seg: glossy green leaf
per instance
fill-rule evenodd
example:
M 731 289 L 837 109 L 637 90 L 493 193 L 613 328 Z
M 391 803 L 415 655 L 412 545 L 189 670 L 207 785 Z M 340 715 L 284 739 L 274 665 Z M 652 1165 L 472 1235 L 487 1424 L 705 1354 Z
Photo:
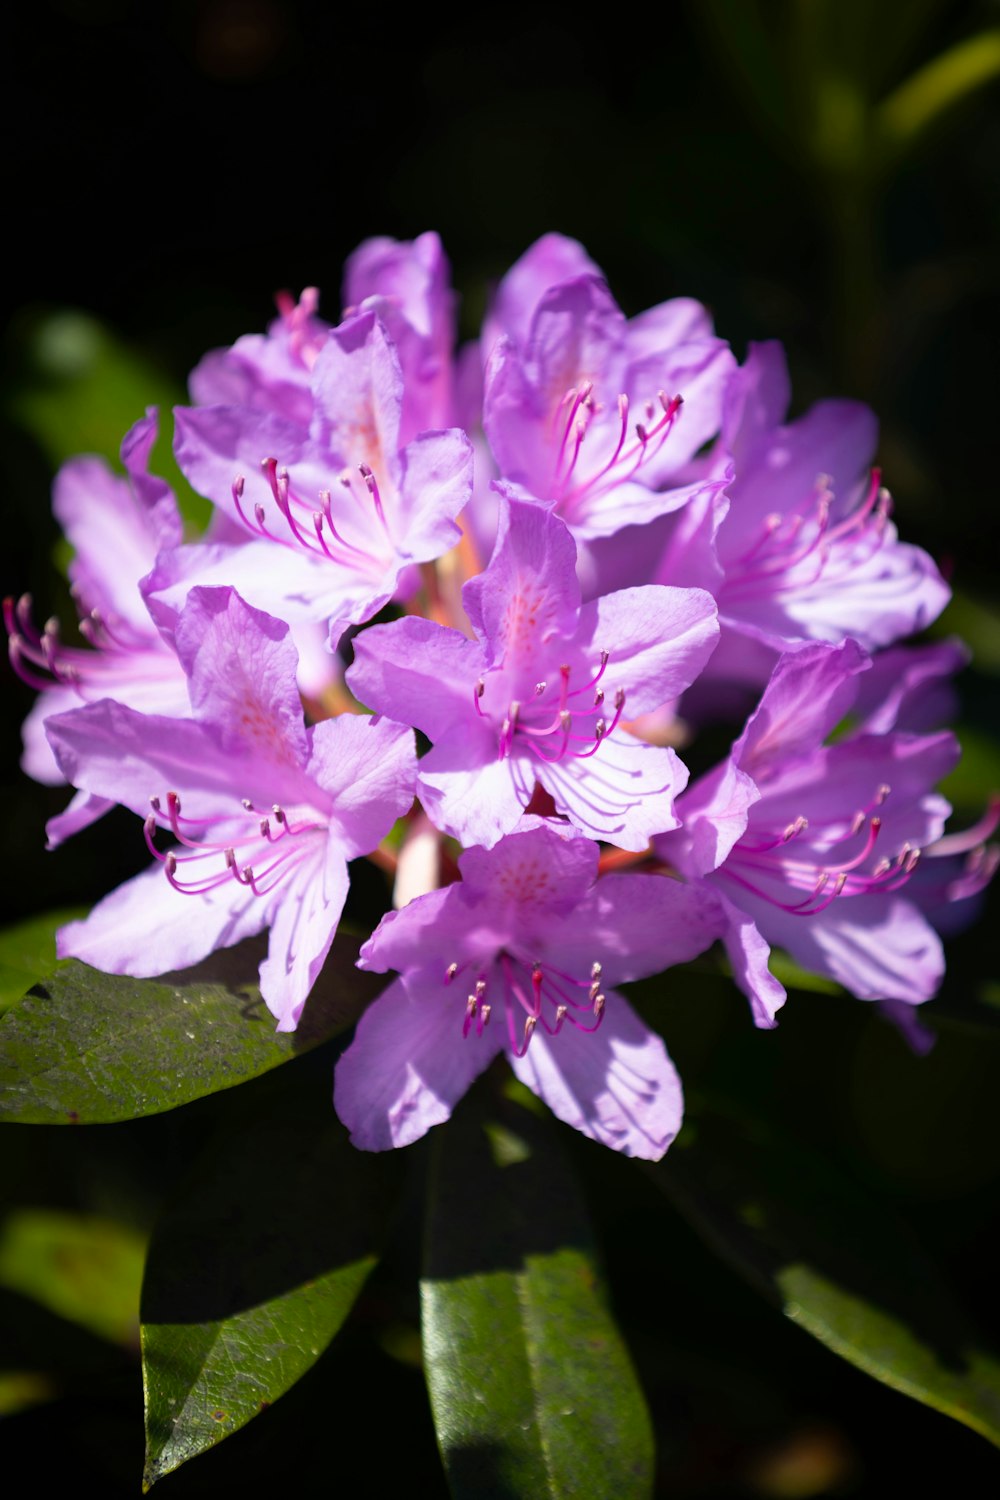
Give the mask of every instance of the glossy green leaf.
M 0 1286 L 32 1299 L 57 1315 L 117 1344 L 132 1345 L 137 1341 L 139 1298 L 146 1238 L 130 1227 L 112 1220 L 52 1210 L 24 1208 L 9 1213 L 0 1229 Z
M 662 1161 L 649 1169 L 653 1177 L 713 1247 L 801 1328 L 874 1378 L 960 1421 L 1000 1446 L 1000 1359 L 983 1347 L 940 1275 L 892 1212 L 819 1158 L 753 1124 L 714 1117 L 699 1118 Z
M 101 973 L 77 962 L 68 962 L 0 1019 L 0 1119 L 22 1123 L 105 1123 L 158 1113 L 251 1079 L 312 1048 L 353 1024 L 367 1002 L 385 983 L 354 968 L 358 941 L 340 932 L 295 1033 L 279 1035 L 258 990 L 257 968 L 264 949 L 260 939 L 218 952 L 194 969 L 153 980 L 138 980 Z
M 425 1363 L 437 1435 L 455 1497 L 532 1496 L 532 1500 L 607 1495 L 622 1500 L 649 1495 L 652 1486 L 653 1440 L 644 1399 L 617 1327 L 604 1300 L 585 1213 L 574 1178 L 554 1138 L 553 1124 L 505 1102 L 501 1114 L 486 1117 L 473 1097 L 437 1136 L 422 1297 Z
M 85 914 L 83 909 L 66 909 L 39 916 L 0 931 L 0 1014 L 20 999 L 35 983 L 51 975 L 58 967 L 55 944 L 55 935 L 58 927 Z
M 153 1233 L 142 1294 L 142 1345 L 146 1407 L 146 1487 L 239 1429 L 285 1393 L 313 1365 L 342 1324 L 376 1260 L 396 1171 L 395 1160 L 355 1151 L 333 1112 L 328 1081 L 308 1075 L 303 1079 L 283 1079 L 264 1110 L 258 1102 L 203 1152 L 185 1185 Z

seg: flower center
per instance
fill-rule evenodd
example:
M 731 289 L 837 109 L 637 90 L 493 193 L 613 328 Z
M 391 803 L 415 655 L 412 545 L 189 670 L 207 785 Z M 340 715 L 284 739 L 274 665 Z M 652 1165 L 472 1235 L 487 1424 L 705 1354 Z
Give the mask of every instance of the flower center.
M 558 444 L 550 490 L 560 513 L 570 521 L 587 501 L 633 479 L 648 461 L 660 452 L 678 418 L 684 399 L 680 396 L 669 397 L 662 391 L 657 391 L 657 400 L 645 403 L 644 420 L 635 422 L 631 439 L 629 434 L 630 404 L 627 394 L 617 396 L 617 423 L 601 420 L 606 408 L 593 400 L 593 383 L 589 380 L 567 390 L 552 415 L 553 440 Z M 607 443 L 603 455 L 597 451 L 602 439 Z
M 25 594 L 16 603 L 11 599 L 4 600 L 4 615 L 12 667 L 28 686 L 43 692 L 59 686 L 72 688 L 84 702 L 96 701 L 120 690 L 128 682 L 144 683 L 160 677 L 170 678 L 178 671 L 176 660 L 152 627 L 146 636 L 125 620 L 109 620 L 95 608 L 79 620 L 80 633 L 94 650 L 67 647 L 61 640 L 58 620 L 51 617 L 40 631 L 33 622 L 31 597 Z
M 829 476 L 819 475 L 812 491 L 792 511 L 768 514 L 750 546 L 739 556 L 725 560 L 725 599 L 756 597 L 810 588 L 822 579 L 825 584 L 836 584 L 850 578 L 857 568 L 867 563 L 883 546 L 892 497 L 880 484 L 880 471 L 873 468 L 867 489 L 857 505 L 841 520 L 831 525 L 831 513 L 835 499 Z
M 521 750 L 529 752 L 546 763 L 591 757 L 617 726 L 624 710 L 625 690 L 619 687 L 614 692 L 614 714 L 610 724 L 606 718 L 605 691 L 600 684 L 610 657 L 610 652 L 601 650 L 597 672 L 588 681 L 576 688 L 571 688 L 572 668 L 565 663 L 558 668 L 558 680 L 543 680 L 536 683 L 530 697 L 510 699 L 501 713 L 484 710 L 483 701 L 491 680 L 500 681 L 504 669 L 496 669 L 477 680 L 473 692 L 473 704 L 480 717 L 492 719 L 499 729 L 498 759 L 503 760 Z
M 336 505 L 333 491 L 320 490 L 315 504 L 299 495 L 292 486 L 288 469 L 271 456 L 260 460 L 281 522 L 276 528 L 263 503 L 254 504 L 252 519 L 243 507 L 244 475 L 237 475 L 232 485 L 232 497 L 237 514 L 245 527 L 256 536 L 378 578 L 382 576 L 395 550 L 379 486 L 372 469 L 365 464 L 344 471 L 339 478 Z M 358 540 L 350 541 L 347 533 L 352 533 Z
M 268 895 L 309 856 L 310 834 L 325 829 L 319 821 L 293 821 L 280 805 L 274 804 L 266 813 L 247 798 L 241 800 L 242 815 L 225 814 L 200 820 L 182 816 L 180 796 L 172 791 L 167 793 L 165 817 L 160 797 L 150 797 L 151 812 L 144 821 L 144 835 L 151 854 L 163 865 L 169 883 L 184 895 L 203 895 L 232 881 L 250 888 L 255 896 Z M 250 825 L 239 837 L 216 841 L 207 837 L 207 832 L 233 817 Z M 160 852 L 154 843 L 156 829 L 164 820 L 186 853 Z
M 469 971 L 475 976 L 466 1000 L 462 1028 L 463 1037 L 468 1037 L 473 1029 L 481 1036 L 498 1004 L 502 1003 L 510 1047 L 516 1057 L 524 1056 L 539 1024 L 550 1036 L 557 1036 L 567 1023 L 584 1032 L 593 1033 L 601 1026 L 607 999 L 601 988 L 602 965 L 597 961 L 592 963 L 588 979 L 580 979 L 539 960 L 531 964 L 505 951 L 484 965 L 452 963 L 447 969 L 444 983 L 450 986 L 460 974 Z
M 888 784 L 879 785 L 870 803 L 849 819 L 812 821 L 801 814 L 782 829 L 767 830 L 757 827 L 736 844 L 720 873 L 789 914 L 800 916 L 815 916 L 839 898 L 896 890 L 910 879 L 920 858 L 920 851 L 905 842 L 893 858 L 872 859 L 881 831 L 881 818 L 873 812 L 891 794 Z M 799 900 L 787 900 L 789 893 L 805 892 Z M 788 852 L 793 844 L 801 857 Z

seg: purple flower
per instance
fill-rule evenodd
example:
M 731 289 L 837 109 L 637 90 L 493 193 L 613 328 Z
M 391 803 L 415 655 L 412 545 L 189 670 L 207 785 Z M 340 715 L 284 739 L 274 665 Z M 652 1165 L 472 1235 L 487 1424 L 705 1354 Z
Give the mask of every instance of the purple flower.
M 286 292 L 277 297 L 280 316 L 270 327 L 266 335 L 244 335 L 230 348 L 209 352 L 190 375 L 189 386 L 193 400 L 200 406 L 235 405 L 277 414 L 307 427 L 312 417 L 313 403 L 310 379 L 314 364 L 329 335 L 331 326 L 316 316 L 320 293 L 314 288 L 306 288 L 297 304 Z
M 815 645 L 784 655 L 730 757 L 691 787 L 678 804 L 684 828 L 657 841 L 658 850 L 690 879 L 704 880 L 721 898 L 729 921 L 725 940 L 737 982 L 749 998 L 758 1025 L 770 1025 L 786 994 L 767 966 L 771 943 L 782 945 L 806 969 L 835 978 L 858 997 L 918 1003 L 934 995 L 944 971 L 940 940 L 915 903 L 904 893 L 924 848 L 940 839 L 950 806 L 931 789 L 954 767 L 959 751 L 952 735 L 862 734 L 826 746 L 822 742 L 853 706 L 857 676 L 869 662 L 855 642 L 839 646 Z
M 401 977 L 364 1013 L 353 1042 L 337 1064 L 334 1102 L 356 1145 L 373 1151 L 408 1144 L 448 1117 L 468 1086 L 504 1050 L 516 1075 L 562 1119 L 589 1137 L 630 1155 L 659 1159 L 677 1134 L 682 1114 L 681 1084 L 659 1036 L 647 1028 L 613 986 L 692 958 L 709 946 L 720 931 L 719 911 L 708 893 L 653 875 L 623 874 L 597 879 L 598 846 L 569 829 L 529 817 L 522 828 L 489 850 L 471 848 L 459 860 L 463 881 L 426 895 L 384 918 L 362 952 L 359 966 L 378 971 L 397 969 Z
M 454 313 L 455 296 L 450 287 L 450 269 L 437 233 L 425 233 L 412 242 L 399 242 L 383 236 L 367 240 L 350 256 L 345 266 L 344 289 L 345 318 L 360 310 L 377 312 L 396 348 L 404 378 L 401 444 L 406 444 L 423 431 L 445 428 L 455 424 L 453 353 L 455 340 Z
M 147 976 L 189 966 L 211 952 L 270 926 L 270 949 L 260 971 L 262 995 L 284 1031 L 294 1028 L 332 942 L 348 888 L 347 860 L 371 851 L 412 801 L 415 765 L 412 731 L 400 725 L 349 715 L 305 728 L 296 681 L 296 654 L 287 625 L 249 608 L 232 589 L 194 589 L 177 624 L 176 651 L 189 680 L 191 719 L 144 715 L 109 699 L 49 720 L 46 727 L 61 770 L 75 786 L 122 804 L 141 815 L 155 866 L 108 896 L 87 917 L 60 930 L 58 951 L 110 972 Z M 172 833 L 177 845 L 166 852 L 157 845 L 158 829 Z
M 44 734 L 47 718 L 109 696 L 137 710 L 179 716 L 189 712 L 185 673 L 145 607 L 138 585 L 161 549 L 179 545 L 183 528 L 168 484 L 148 472 L 149 455 L 157 436 L 156 412 L 152 409 L 128 431 L 120 450 L 127 477 L 118 478 L 99 457 L 79 457 L 61 467 L 53 488 L 53 510 L 76 554 L 69 568 L 72 592 L 80 617 L 80 630 L 91 649 L 64 645 L 54 618 L 40 630 L 33 624 L 30 598 L 5 602 L 5 620 L 14 670 L 41 694 L 25 723 L 23 769 L 36 780 L 53 786 L 65 782 Z M 81 795 L 49 825 L 50 848 L 102 815 L 113 802 Z
M 782 425 L 790 397 L 787 369 L 779 343 L 752 345 L 745 365 L 731 377 L 721 444 L 735 465 L 735 480 L 728 486 L 729 510 L 717 536 L 718 556 L 726 577 L 717 595 L 722 626 L 778 651 L 808 639 L 840 642 L 850 635 L 869 651 L 911 634 L 935 620 L 950 594 L 933 561 L 920 548 L 900 542 L 889 517 L 890 498 L 870 469 L 877 437 L 877 422 L 868 407 L 850 401 L 823 401 L 791 424 Z
M 251 602 L 294 624 L 331 621 L 334 644 L 347 623 L 366 621 L 394 595 L 408 566 L 438 557 L 460 538 L 455 519 L 471 492 L 472 448 L 461 431 L 426 432 L 404 445 L 400 437 L 405 385 L 395 347 L 376 313 L 367 310 L 332 330 L 313 360 L 309 374 L 309 422 L 243 405 L 177 409 L 176 448 L 179 464 L 194 487 L 221 507 L 247 540 L 243 546 L 215 545 L 182 548 L 163 556 L 147 588 L 176 606 L 193 583 L 234 586 Z
M 698 304 L 685 299 L 664 304 L 627 323 L 601 278 L 585 273 L 548 288 L 535 306 L 522 339 L 503 333 L 492 346 L 485 378 L 484 425 L 500 474 L 555 510 L 581 540 L 605 536 L 680 508 L 704 489 L 701 476 L 688 483 L 686 471 L 698 450 L 720 430 L 723 394 L 734 362 L 726 344 L 712 335 L 709 316 Z M 501 317 L 522 329 L 526 320 L 509 291 L 500 301 Z M 539 280 L 533 275 L 522 278 L 531 298 L 538 293 Z
M 621 718 L 648 712 L 677 695 L 701 669 L 713 648 L 717 632 L 713 600 L 704 591 L 651 588 L 625 590 L 581 607 L 573 540 L 564 524 L 543 508 L 503 496 L 497 545 L 488 569 L 465 585 L 462 596 L 476 639 L 422 619 L 409 618 L 367 630 L 355 640 L 355 662 L 347 677 L 353 692 L 368 706 L 416 725 L 435 745 L 420 764 L 420 799 L 437 826 L 467 844 L 491 846 L 515 828 L 539 783 L 576 828 L 629 849 L 643 849 L 653 833 L 678 825 L 671 806 L 688 773 L 673 751 L 644 744 L 621 728 Z

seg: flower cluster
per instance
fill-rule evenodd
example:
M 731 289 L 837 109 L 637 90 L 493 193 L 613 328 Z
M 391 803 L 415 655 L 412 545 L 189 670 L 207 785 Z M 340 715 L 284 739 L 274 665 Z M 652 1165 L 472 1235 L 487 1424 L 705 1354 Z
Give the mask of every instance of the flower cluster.
M 863 405 L 827 400 L 790 423 L 788 375 L 779 345 L 754 345 L 740 366 L 699 303 L 677 298 L 627 320 L 583 247 L 553 234 L 536 243 L 498 285 L 479 342 L 456 353 L 448 267 L 435 234 L 412 241 L 370 240 L 347 263 L 342 321 L 322 321 L 316 291 L 281 300 L 275 324 L 203 359 L 190 377 L 192 404 L 175 412 L 175 456 L 190 485 L 217 507 L 206 536 L 186 541 L 172 493 L 148 471 L 157 415 L 149 411 L 124 438 L 122 479 L 91 457 L 70 462 L 56 479 L 55 510 L 76 553 L 70 575 L 84 644 L 66 646 L 54 621 L 38 629 L 27 598 L 6 607 L 12 661 L 41 695 L 25 726 L 25 770 L 75 792 L 48 832 L 54 846 L 120 803 L 138 814 L 152 865 L 60 933 L 59 952 L 112 972 L 145 976 L 179 968 L 267 927 L 260 991 L 282 1030 L 295 1028 L 328 952 L 348 893 L 350 860 L 371 854 L 396 870 L 395 905 L 361 949 L 360 966 L 398 975 L 366 1013 L 336 1069 L 335 1106 L 361 1148 L 406 1145 L 439 1121 L 501 1050 L 518 1077 L 574 1128 L 627 1154 L 659 1158 L 680 1127 L 683 1094 L 663 1042 L 614 987 L 694 958 L 720 940 L 758 1026 L 771 1026 L 786 994 L 769 966 L 770 945 L 900 1016 L 935 992 L 943 970 L 939 936 L 992 876 L 995 810 L 965 835 L 944 832 L 950 808 L 935 789 L 959 752 L 941 723 L 959 644 L 898 645 L 937 618 L 949 592 L 931 558 L 898 537 L 874 458 L 876 423 Z M 735 701 L 752 710 L 728 757 L 693 782 L 679 752 Z

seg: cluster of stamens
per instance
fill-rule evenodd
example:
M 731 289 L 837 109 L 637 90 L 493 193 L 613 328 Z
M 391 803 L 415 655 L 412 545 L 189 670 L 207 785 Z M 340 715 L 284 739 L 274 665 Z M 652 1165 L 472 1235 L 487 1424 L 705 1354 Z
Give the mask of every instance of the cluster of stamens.
M 281 317 L 289 336 L 288 341 L 290 350 L 308 371 L 312 370 L 325 341 L 325 331 L 322 337 L 315 336 L 310 330 L 309 321 L 316 313 L 319 301 L 318 289 L 310 287 L 303 290 L 297 303 L 288 292 L 279 293 L 275 299 Z
M 266 812 L 255 806 L 251 799 L 242 799 L 240 805 L 244 814 L 253 819 L 254 829 L 239 840 L 225 842 L 206 839 L 205 831 L 219 825 L 221 818 L 193 819 L 182 815 L 180 796 L 172 791 L 167 794 L 165 812 L 159 796 L 150 797 L 151 811 L 144 822 L 144 836 L 150 852 L 163 866 L 169 883 L 182 894 L 201 895 L 219 888 L 230 880 L 247 887 L 257 896 L 267 895 L 301 863 L 307 852 L 301 837 L 321 826 L 311 821 L 292 823 L 284 809 L 276 803 Z M 155 834 L 164 819 L 180 845 L 193 853 L 162 852 L 155 845 Z M 236 856 L 238 849 L 244 853 L 251 847 L 270 861 L 262 869 Z M 191 867 L 210 860 L 217 864 L 221 854 L 224 868 L 200 877 Z M 270 854 L 270 846 L 282 846 L 274 859 Z
M 850 857 L 795 860 L 780 853 L 810 830 L 810 821 L 802 814 L 780 831 L 757 842 L 749 838 L 741 839 L 730 855 L 724 871 L 731 879 L 791 915 L 813 916 L 824 910 L 841 896 L 857 896 L 876 891 L 887 894 L 908 882 L 920 859 L 921 851 L 905 842 L 893 858 L 883 857 L 865 870 L 876 847 L 882 825 L 880 817 L 871 808 L 884 804 L 891 787 L 881 784 L 869 806 L 855 813 L 844 832 L 817 837 L 813 824 L 813 839 L 821 856 L 860 837 L 863 843 Z M 760 884 L 761 878 L 776 878 L 788 887 L 807 892 L 802 899 L 792 902 L 782 901 Z
M 814 490 L 791 512 L 768 514 L 753 544 L 741 555 L 726 562 L 726 598 L 811 588 L 822 579 L 825 584 L 835 584 L 849 578 L 858 567 L 867 563 L 882 548 L 891 507 L 891 495 L 880 483 L 880 471 L 873 468 L 864 498 L 840 521 L 831 525 L 831 513 L 835 498 L 829 476 L 819 475 Z M 800 575 L 794 572 L 808 562 L 812 570 Z M 840 565 L 839 573 L 833 566 L 835 559 Z
M 68 647 L 61 641 L 59 621 L 53 617 L 39 630 L 32 620 L 32 598 L 26 594 L 16 601 L 9 598 L 4 601 L 4 618 L 12 667 L 27 685 L 42 692 L 60 685 L 74 689 L 83 700 L 105 696 L 107 690 L 101 679 L 112 676 L 118 683 L 130 657 L 155 650 L 155 632 L 144 638 L 122 622 L 111 623 L 95 607 L 79 620 L 79 631 L 92 650 Z M 145 659 L 138 670 L 139 677 L 149 676 L 149 663 Z
M 662 390 L 657 392 L 657 402 L 645 402 L 644 420 L 635 422 L 630 436 L 630 401 L 626 394 L 619 394 L 617 401 L 618 418 L 617 439 L 609 457 L 593 472 L 585 473 L 586 465 L 580 460 L 586 437 L 604 408 L 593 399 L 594 383 L 588 380 L 567 391 L 553 412 L 553 435 L 558 444 L 552 482 L 552 495 L 558 500 L 561 514 L 571 517 L 585 497 L 592 498 L 634 478 L 646 463 L 662 449 L 684 404 L 681 396 L 668 397 Z
M 606 714 L 604 689 L 599 685 L 611 653 L 601 650 L 599 670 L 592 679 L 579 688 L 570 689 L 571 667 L 565 664 L 560 666 L 557 686 L 546 680 L 536 683 L 531 699 L 511 700 L 501 721 L 497 758 L 505 759 L 513 753 L 516 742 L 547 763 L 592 757 L 620 722 L 625 704 L 625 690 L 619 687 L 613 695 L 614 714 L 609 724 Z M 480 677 L 474 686 L 473 701 L 478 715 L 487 718 L 481 703 L 486 689 L 486 678 Z M 581 705 L 572 701 L 593 692 L 590 705 Z M 588 721 L 586 733 L 578 733 L 578 721 Z
M 515 1056 L 523 1058 L 538 1025 L 550 1036 L 557 1036 L 567 1023 L 589 1034 L 599 1029 L 605 1011 L 606 997 L 601 988 L 602 965 L 595 961 L 591 966 L 589 979 L 582 980 L 540 961 L 529 964 L 503 951 L 498 957 L 480 970 L 467 997 L 462 1025 L 462 1036 L 467 1039 L 473 1029 L 480 1037 L 490 1022 L 497 998 L 496 970 L 500 975 L 499 997 L 503 1004 L 510 1048 Z M 453 962 L 446 971 L 445 984 L 452 984 L 459 974 L 475 966 Z M 490 975 L 495 983 L 491 990 Z
M 381 574 L 393 547 L 382 498 L 375 475 L 368 465 L 362 464 L 355 470 L 346 469 L 339 477 L 339 485 L 351 502 L 336 521 L 332 491 L 319 490 L 316 505 L 302 498 L 293 489 L 287 467 L 280 466 L 274 457 L 266 457 L 260 461 L 276 507 L 284 523 L 283 535 L 269 528 L 266 507 L 257 501 L 250 516 L 243 503 L 245 476 L 237 475 L 230 489 L 235 509 L 244 526 L 254 535 L 274 543 L 299 550 L 358 571 Z M 346 520 L 354 529 L 360 524 L 369 545 L 360 547 L 347 539 L 341 530 Z M 373 512 L 382 536 L 373 531 L 371 520 Z

